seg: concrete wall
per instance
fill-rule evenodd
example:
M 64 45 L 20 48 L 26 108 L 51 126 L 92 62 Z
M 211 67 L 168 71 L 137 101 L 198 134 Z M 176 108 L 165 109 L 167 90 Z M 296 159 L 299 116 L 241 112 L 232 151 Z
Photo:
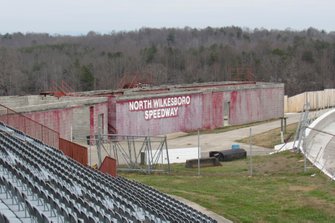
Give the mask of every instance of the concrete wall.
M 59 99 L 55 97 L 51 96 L 30 95 L 29 95 L 25 96 L 6 96 L 0 97 L 0 104 L 2 104 L 10 108 L 12 108 L 28 106 L 38 105 L 50 103 L 54 103 L 58 101 L 59 101 Z
M 310 109 L 314 110 L 321 109 L 322 109 L 335 106 L 335 89 L 326 89 L 322 91 L 319 91 L 305 92 L 291 97 L 287 97 L 285 103 L 285 112 L 301 112 L 303 109 L 305 103 L 309 102 L 310 106 Z
M 34 111 L 38 112 L 42 111 L 60 109 L 74 107 L 83 106 L 105 102 L 107 101 L 107 97 L 77 97 L 67 96 L 59 98 L 52 96 L 30 95 L 26 96 L 10 96 L 0 97 L 0 104 L 5 106 L 18 112 L 24 113 L 29 112 L 34 112 Z
M 59 109 L 55 110 L 51 110 L 47 111 L 35 112 L 24 113 L 24 115 L 41 124 L 46 126 L 51 129 L 56 131 L 59 132 L 61 138 L 68 139 L 66 140 L 71 140 L 72 131 L 73 116 L 72 109 Z
M 20 112 L 56 131 L 60 132 L 61 137 L 70 140 L 86 141 L 86 137 L 98 134 L 99 116 L 103 117 L 103 133 L 115 133 L 129 135 L 160 135 L 173 132 L 184 131 L 191 131 L 199 129 L 212 129 L 222 127 L 228 124 L 235 125 L 276 118 L 283 116 L 284 98 L 284 84 L 254 83 L 220 83 L 218 84 L 207 84 L 185 87 L 174 88 L 144 89 L 133 89 L 126 91 L 90 93 L 99 97 L 67 97 L 61 98 L 38 96 L 15 97 L 15 101 L 12 97 L 3 97 L 0 101 L 9 107 L 13 107 Z
M 73 109 L 73 130 L 72 136 L 73 134 L 73 140 L 78 141 L 84 141 L 86 137 L 90 135 L 90 111 L 89 106 L 85 106 L 83 107 L 78 107 Z
M 99 117 L 100 115 L 102 116 L 101 131 L 103 132 L 100 132 L 102 134 L 108 134 L 108 104 L 107 102 L 105 103 L 96 104 L 91 106 L 90 107 L 90 130 L 91 136 L 98 134 L 99 132 Z
M 107 134 L 108 122 L 108 102 L 96 104 L 84 106 L 86 105 L 71 108 L 67 108 L 36 112 L 22 113 L 26 116 L 60 133 L 60 137 L 70 141 L 74 140 L 77 141 L 86 142 L 86 136 L 98 134 L 98 117 L 101 113 L 104 118 L 102 126 L 103 126 L 103 133 Z
M 113 134 L 117 133 L 116 128 L 116 122 L 117 118 L 116 113 L 116 100 L 115 96 L 110 95 L 109 97 L 108 95 L 108 133 Z
M 181 94 L 170 96 L 173 97 L 189 97 L 191 103 L 179 106 L 171 106 L 161 107 L 161 109 L 173 109 L 177 109 L 177 112 L 168 117 L 159 118 L 152 116 L 150 118 L 148 112 L 158 110 L 153 104 L 151 108 L 145 109 L 131 110 L 129 104 L 142 100 L 163 100 L 170 97 L 165 96 L 163 97 L 149 97 L 138 100 L 116 100 L 116 128 L 118 134 L 133 135 L 158 135 L 172 132 L 194 130 L 202 127 L 202 112 L 203 102 L 201 94 Z
M 252 89 L 239 91 L 235 91 L 231 92 L 230 111 L 230 124 L 236 125 L 266 120 L 282 117 L 284 114 L 284 90 L 280 88 L 267 88 L 265 89 Z
M 70 141 L 75 140 L 86 141 L 86 136 L 90 135 L 94 135 L 98 133 L 98 116 L 102 114 L 103 118 L 103 133 L 107 133 L 108 125 L 108 103 L 106 97 L 63 97 L 59 98 L 51 96 L 30 95 L 28 96 L 12 96 L 0 97 L 0 104 L 10 108 L 53 130 L 59 132 L 60 137 Z
M 163 96 L 157 96 L 147 95 L 138 99 L 116 99 L 116 128 L 118 134 L 135 135 L 160 135 L 173 132 L 184 131 L 191 131 L 199 129 L 212 129 L 224 126 L 224 115 L 225 106 L 231 105 L 225 109 L 229 111 L 229 124 L 234 125 L 243 124 L 252 122 L 278 118 L 284 115 L 284 91 L 283 87 L 266 87 L 258 88 L 238 90 L 228 91 L 215 91 L 208 90 L 189 93 L 185 92 L 181 93 L 173 93 Z M 148 118 L 148 112 L 158 109 L 152 105 L 145 106 L 144 104 L 149 101 L 179 98 L 181 97 L 190 97 L 190 103 L 185 105 L 177 106 L 172 105 L 160 108 L 161 109 L 177 109 L 177 114 L 170 117 L 161 117 L 158 115 L 152 118 Z M 134 103 L 143 103 L 142 107 L 133 108 Z
M 83 142 L 86 141 L 86 137 L 88 136 L 92 136 L 92 137 L 97 134 L 98 134 L 98 119 L 99 115 L 103 115 L 103 125 L 102 123 L 103 129 L 103 134 L 107 134 L 108 132 L 108 104 L 107 102 L 105 103 L 101 103 L 88 106 L 78 107 L 73 110 L 73 138 L 75 141 L 79 141 Z

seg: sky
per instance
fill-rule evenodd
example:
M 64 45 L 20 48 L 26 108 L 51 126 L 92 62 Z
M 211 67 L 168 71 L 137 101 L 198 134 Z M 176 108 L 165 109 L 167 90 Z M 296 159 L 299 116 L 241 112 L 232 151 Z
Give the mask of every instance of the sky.
M 103 34 L 107 34 L 113 32 L 137 30 L 144 27 L 153 28 L 181 28 L 188 27 L 195 28 L 235 26 L 252 29 L 259 28 L 283 30 L 287 29 L 296 30 L 304 30 L 310 27 L 329 32 L 335 31 L 335 0 L 329 0 L 117 0 L 0 0 L 0 34 L 19 32 L 24 33 L 44 33 L 66 35 L 85 35 L 90 31 Z

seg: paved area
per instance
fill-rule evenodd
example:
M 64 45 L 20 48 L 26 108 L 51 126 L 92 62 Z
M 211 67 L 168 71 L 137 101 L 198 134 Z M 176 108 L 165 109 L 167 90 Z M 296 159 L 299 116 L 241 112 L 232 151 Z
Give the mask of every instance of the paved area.
M 200 135 L 200 145 L 202 153 L 202 157 L 208 157 L 210 151 L 230 149 L 232 144 L 239 144 L 241 148 L 245 148 L 249 156 L 250 151 L 248 144 L 236 143 L 236 140 L 244 138 L 249 137 L 250 129 L 252 134 L 253 135 L 265 132 L 280 127 L 280 119 L 273 121 L 264 123 L 250 127 L 242 128 L 226 132 L 218 133 L 213 133 Z M 167 143 L 169 149 L 183 148 L 198 147 L 198 136 L 196 135 L 188 136 L 188 133 L 178 132 L 176 133 L 172 133 L 167 135 Z M 275 150 L 257 146 L 252 146 L 252 151 L 253 155 L 265 155 L 269 154 Z M 89 165 L 97 164 L 97 152 L 95 146 L 89 146 Z M 288 113 L 284 115 L 287 117 L 287 124 L 299 122 L 302 113 Z M 108 154 L 106 153 L 113 155 L 112 151 L 109 145 L 104 148 L 107 150 L 102 150 L 102 158 Z M 324 110 L 316 112 L 311 112 L 309 117 L 316 117 L 322 114 L 328 110 Z
M 234 141 L 244 138 L 249 137 L 251 128 L 251 134 L 253 135 L 265 132 L 277 128 L 281 126 L 280 120 L 264 123 L 250 127 L 242 128 L 226 132 L 218 133 L 213 133 L 200 135 L 200 145 L 202 153 L 202 157 L 207 157 L 209 151 L 221 150 L 230 149 L 232 144 L 238 144 Z M 183 136 L 180 132 L 180 134 L 173 133 L 175 134 L 168 136 L 168 145 L 169 149 L 179 148 L 196 147 L 198 146 L 198 135 L 187 136 Z M 252 151 L 253 155 L 265 155 L 273 152 L 273 149 L 266 148 L 257 146 L 252 146 Z M 288 113 L 284 115 L 287 117 L 287 124 L 290 124 L 299 122 L 302 113 Z M 322 114 L 326 111 L 324 109 L 323 111 L 311 112 L 309 117 L 315 117 Z M 240 147 L 246 149 L 249 155 L 249 144 L 238 143 Z M 178 136 L 174 138 L 172 136 Z
M 250 133 L 250 128 L 252 135 L 261 133 L 280 127 L 280 119 L 275 121 L 269 122 L 254 126 L 250 127 L 242 128 L 226 132 L 218 133 L 213 133 L 200 135 L 200 145 L 202 153 L 202 157 L 207 157 L 209 151 L 221 150 L 230 149 L 232 144 L 236 144 L 236 140 L 244 138 L 249 137 Z M 169 149 L 177 148 L 198 147 L 198 135 L 193 135 L 191 136 L 183 136 L 168 140 L 168 145 Z M 253 155 L 263 155 L 272 152 L 272 149 L 261 147 L 256 146 L 252 146 Z M 299 121 L 300 114 L 293 113 L 295 114 L 287 114 L 287 124 L 295 123 Z M 245 149 L 249 152 L 249 145 L 240 143 L 238 143 L 240 147 Z

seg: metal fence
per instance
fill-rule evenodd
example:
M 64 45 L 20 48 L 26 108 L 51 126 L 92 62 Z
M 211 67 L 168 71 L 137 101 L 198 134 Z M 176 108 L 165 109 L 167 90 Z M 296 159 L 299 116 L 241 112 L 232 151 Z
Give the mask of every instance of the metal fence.
M 137 171 L 149 173 L 156 172 L 170 172 L 170 164 L 166 137 L 142 136 L 135 136 L 111 134 L 109 135 L 101 135 L 89 140 L 88 143 L 91 142 L 89 149 L 89 165 L 93 165 L 95 162 L 99 167 L 102 161 L 106 156 L 114 158 L 116 161 L 118 171 Z
M 13 110 L 6 107 L 7 106 L 0 105 L 0 121 L 7 125 L 17 129 L 32 137 L 37 139 L 52 147 L 59 148 L 59 133 L 33 120 L 21 114 L 16 112 Z

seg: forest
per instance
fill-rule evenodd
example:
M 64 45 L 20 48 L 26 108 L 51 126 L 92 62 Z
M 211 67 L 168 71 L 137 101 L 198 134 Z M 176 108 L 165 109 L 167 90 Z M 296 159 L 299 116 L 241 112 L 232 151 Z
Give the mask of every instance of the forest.
M 136 31 L 116 32 L 101 34 L 91 31 L 85 35 L 79 36 L 53 35 L 42 33 L 12 33 L 0 34 L 0 95 L 13 95 L 38 94 L 43 91 L 51 90 L 53 86 L 64 81 L 70 85 L 75 91 L 83 91 L 101 89 L 115 89 L 129 86 L 129 83 L 139 82 L 152 85 L 193 83 L 238 80 L 249 80 L 285 83 L 285 93 L 290 96 L 306 91 L 318 90 L 335 87 L 335 32 L 327 32 L 313 28 L 300 31 L 292 30 L 278 30 L 252 29 L 234 27 L 196 29 L 188 27 L 182 28 L 142 28 Z

